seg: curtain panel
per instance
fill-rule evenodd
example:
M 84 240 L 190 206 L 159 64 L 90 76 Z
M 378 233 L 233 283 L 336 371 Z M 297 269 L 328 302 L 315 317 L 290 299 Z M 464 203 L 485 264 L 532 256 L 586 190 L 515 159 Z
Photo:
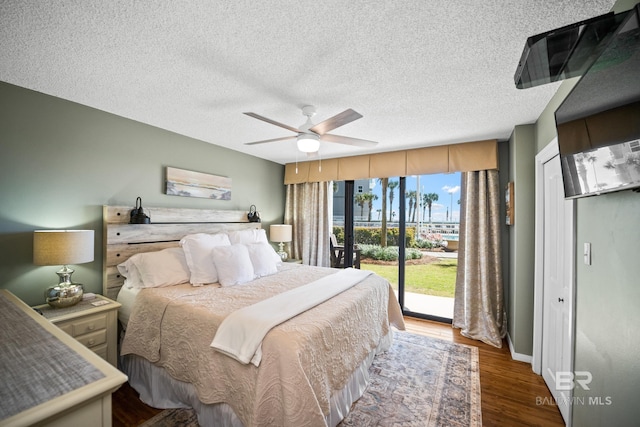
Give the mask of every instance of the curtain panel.
M 286 194 L 284 224 L 292 224 L 293 240 L 291 244 L 291 256 L 295 259 L 301 259 L 304 264 L 326 267 L 330 266 L 329 255 L 329 245 L 333 205 L 331 182 L 315 182 L 309 183 L 290 184 L 286 186 Z
M 494 170 L 464 172 L 462 179 L 460 226 L 460 239 L 458 253 L 458 264 L 455 293 L 453 327 L 460 328 L 462 335 L 501 348 L 503 339 L 506 334 L 506 313 L 504 308 L 500 242 L 500 193 L 498 171 Z

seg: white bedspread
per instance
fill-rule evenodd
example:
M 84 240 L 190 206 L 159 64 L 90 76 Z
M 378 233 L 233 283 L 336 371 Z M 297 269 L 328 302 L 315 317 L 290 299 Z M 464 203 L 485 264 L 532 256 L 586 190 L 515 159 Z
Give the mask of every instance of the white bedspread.
M 349 268 L 332 275 L 324 277 L 306 285 L 295 288 L 241 309 L 237 310 L 226 317 L 220 325 L 212 342 L 211 347 L 245 364 L 251 363 L 258 367 L 262 357 L 261 344 L 264 337 L 272 328 L 354 286 L 373 273 L 369 271 Z
M 287 291 L 336 274 L 336 269 L 285 264 L 278 273 L 241 285 L 220 288 L 212 286 L 194 287 L 188 284 L 159 288 L 143 289 L 137 296 L 122 345 L 121 355 L 136 354 L 162 367 L 176 380 L 192 384 L 201 403 L 208 404 L 226 402 L 246 427 L 297 426 L 324 426 L 331 411 L 331 395 L 344 388 L 352 374 L 389 333 L 390 324 L 404 330 L 404 323 L 399 305 L 388 281 L 373 274 L 336 296 L 272 328 L 263 339 L 260 367 L 242 363 L 215 350 L 210 346 L 216 331 L 226 317 L 238 310 Z

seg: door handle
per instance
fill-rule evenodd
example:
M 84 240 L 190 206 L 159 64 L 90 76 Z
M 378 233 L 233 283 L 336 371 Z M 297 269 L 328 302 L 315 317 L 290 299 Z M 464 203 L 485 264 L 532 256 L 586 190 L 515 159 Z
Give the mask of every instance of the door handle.
M 562 298 L 558 298 L 558 302 L 564 302 L 564 299 Z

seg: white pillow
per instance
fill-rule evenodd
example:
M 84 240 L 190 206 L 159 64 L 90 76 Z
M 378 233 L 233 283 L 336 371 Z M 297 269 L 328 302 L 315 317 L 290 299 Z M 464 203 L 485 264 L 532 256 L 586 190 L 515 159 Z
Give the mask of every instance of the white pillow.
M 232 231 L 228 232 L 228 236 L 231 244 L 243 244 L 245 245 L 253 243 L 257 243 L 261 242 L 268 243 L 268 240 L 266 236 L 266 231 L 263 229 L 247 229 L 243 230 Z
M 140 275 L 134 261 L 130 258 L 116 266 L 120 274 L 125 278 L 124 282 L 124 286 L 128 288 L 143 288 L 144 286 L 140 277 Z
M 218 274 L 212 259 L 212 248 L 219 246 L 227 246 L 231 244 L 226 234 L 222 233 L 214 234 L 199 233 L 185 236 L 180 242 L 185 254 L 188 267 L 190 271 L 190 282 L 194 285 L 200 285 L 218 282 Z
M 271 256 L 278 266 L 282 263 L 282 260 L 275 250 L 270 244 L 266 236 L 266 231 L 263 229 L 247 229 L 245 230 L 232 231 L 228 233 L 231 244 L 242 244 L 247 245 L 255 243 L 266 243 L 271 249 Z
M 228 246 L 219 246 L 212 249 L 213 260 L 218 273 L 219 283 L 223 286 L 231 286 L 244 283 L 253 280 L 254 276 L 254 271 L 247 246 L 239 244 L 235 244 Z
M 131 279 L 126 285 L 130 287 L 142 288 L 165 287 L 189 282 L 190 273 L 186 260 L 184 252 L 181 248 L 170 248 L 159 251 L 135 254 L 126 261 L 118 265 L 118 269 L 124 276 L 123 271 L 128 274 L 127 280 Z M 140 278 L 136 278 L 136 272 L 139 277 Z
M 274 251 L 270 244 L 262 242 L 260 243 L 254 243 L 246 245 L 248 250 L 251 262 L 254 270 L 254 274 L 257 278 L 273 274 L 277 272 L 277 266 L 278 264 L 274 259 L 272 255 Z M 279 256 L 277 260 L 281 260 Z

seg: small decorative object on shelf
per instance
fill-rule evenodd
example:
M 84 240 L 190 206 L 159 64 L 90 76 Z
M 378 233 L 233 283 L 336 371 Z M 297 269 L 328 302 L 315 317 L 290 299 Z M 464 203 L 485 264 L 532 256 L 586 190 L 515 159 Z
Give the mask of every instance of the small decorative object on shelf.
M 83 288 L 82 284 L 72 282 L 71 276 L 74 271 L 68 264 L 78 264 L 94 261 L 94 230 L 35 230 L 34 235 L 34 264 L 47 266 L 54 265 L 64 265 L 57 273 L 59 277 L 59 283 L 48 288 L 45 292 L 45 299 L 48 304 L 57 308 L 73 306 L 83 299 Z
M 291 242 L 292 238 L 292 225 L 270 225 L 270 240 L 279 243 L 279 251 L 277 252 L 283 261 L 287 261 L 288 255 L 284 250 L 284 242 Z

